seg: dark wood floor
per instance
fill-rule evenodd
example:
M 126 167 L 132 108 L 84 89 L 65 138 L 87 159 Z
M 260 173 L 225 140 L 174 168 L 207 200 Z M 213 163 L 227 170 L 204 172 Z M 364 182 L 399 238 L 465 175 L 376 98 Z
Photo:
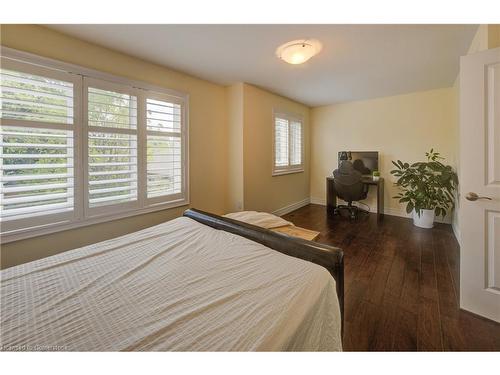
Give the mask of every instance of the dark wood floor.
M 309 205 L 284 216 L 298 226 L 322 232 L 316 241 L 341 247 L 345 254 L 345 321 L 344 350 L 353 351 L 382 350 L 424 351 L 447 350 L 457 351 L 464 350 L 481 351 L 500 350 L 500 324 L 479 317 L 458 308 L 459 283 L 459 247 L 450 225 L 438 224 L 431 231 L 414 227 L 410 219 L 387 216 L 378 224 L 374 214 L 361 215 L 355 223 L 344 217 L 327 218 L 325 206 Z

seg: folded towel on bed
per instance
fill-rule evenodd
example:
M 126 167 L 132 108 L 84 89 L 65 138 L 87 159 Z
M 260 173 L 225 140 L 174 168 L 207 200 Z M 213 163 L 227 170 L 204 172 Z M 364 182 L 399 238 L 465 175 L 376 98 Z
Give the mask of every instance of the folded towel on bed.
M 285 220 L 278 216 L 268 213 L 264 212 L 250 211 L 243 211 L 239 212 L 230 213 L 223 216 L 244 222 L 261 227 L 269 229 L 287 226 L 293 226 L 293 223 Z

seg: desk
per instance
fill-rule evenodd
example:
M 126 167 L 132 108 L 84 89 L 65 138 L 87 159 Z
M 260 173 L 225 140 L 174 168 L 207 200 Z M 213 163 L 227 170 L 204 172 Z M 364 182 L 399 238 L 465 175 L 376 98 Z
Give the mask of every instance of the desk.
M 377 191 L 377 219 L 380 220 L 384 217 L 384 180 L 381 176 L 378 181 L 374 181 L 372 177 L 363 177 L 362 180 L 364 184 L 376 187 Z M 337 204 L 337 196 L 334 185 L 334 180 L 333 176 L 326 177 L 327 203 L 327 210 L 328 214 L 333 214 L 335 208 Z

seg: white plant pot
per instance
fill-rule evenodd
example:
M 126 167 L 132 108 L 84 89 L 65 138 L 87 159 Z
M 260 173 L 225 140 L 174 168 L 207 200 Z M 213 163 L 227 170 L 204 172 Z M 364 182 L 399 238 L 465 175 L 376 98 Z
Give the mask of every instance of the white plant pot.
M 433 210 L 424 209 L 420 211 L 420 217 L 418 214 L 414 209 L 413 214 L 413 221 L 415 226 L 423 228 L 432 228 L 434 222 L 435 214 L 434 210 Z

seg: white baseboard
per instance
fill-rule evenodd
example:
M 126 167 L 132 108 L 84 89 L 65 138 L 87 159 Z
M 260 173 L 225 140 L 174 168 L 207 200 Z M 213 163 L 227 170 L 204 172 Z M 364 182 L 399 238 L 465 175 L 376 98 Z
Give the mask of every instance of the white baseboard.
M 307 205 L 310 203 L 310 198 L 307 198 L 303 200 L 298 202 L 296 202 L 276 210 L 272 212 L 274 215 L 281 216 L 291 212 Z
M 310 203 L 314 204 L 325 205 L 326 207 L 326 199 L 322 198 L 318 198 L 312 197 L 310 199 Z
M 406 213 L 406 211 L 402 208 L 403 209 L 398 209 L 390 207 L 384 207 L 384 214 L 394 216 L 400 217 L 411 218 L 411 215 Z M 310 203 L 322 205 L 326 205 L 326 199 L 322 198 L 318 198 L 312 197 L 310 199 Z M 444 219 L 441 217 L 437 217 L 434 221 L 441 223 L 451 224 L 451 216 L 450 218 L 448 214 Z M 376 209 L 372 208 L 371 207 L 371 212 L 376 212 Z

